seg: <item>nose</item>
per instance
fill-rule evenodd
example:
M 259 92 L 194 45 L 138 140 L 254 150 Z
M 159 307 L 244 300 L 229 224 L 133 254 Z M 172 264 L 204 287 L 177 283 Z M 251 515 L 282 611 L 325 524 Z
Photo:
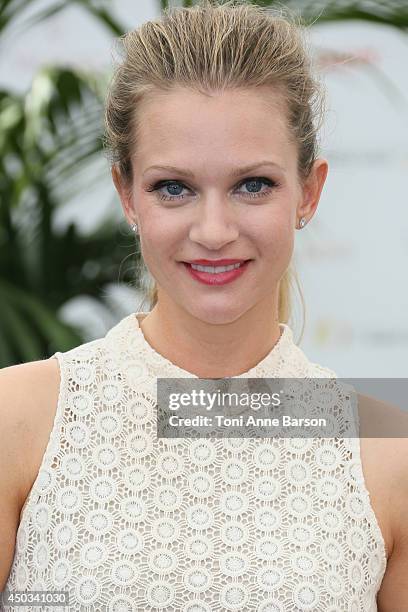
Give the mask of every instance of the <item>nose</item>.
M 197 209 L 197 216 L 190 227 L 189 237 L 191 241 L 198 243 L 210 250 L 220 250 L 225 245 L 236 240 L 239 235 L 239 230 L 236 216 L 236 212 L 232 208 L 233 204 L 219 198 L 212 197 L 201 203 Z

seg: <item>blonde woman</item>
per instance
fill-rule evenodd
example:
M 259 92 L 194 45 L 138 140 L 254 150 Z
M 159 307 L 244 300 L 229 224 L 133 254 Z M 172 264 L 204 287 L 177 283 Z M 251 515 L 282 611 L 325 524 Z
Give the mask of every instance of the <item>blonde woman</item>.
M 295 342 L 288 322 L 290 313 L 291 260 L 296 231 L 306 231 L 314 216 L 328 172 L 328 161 L 318 156 L 317 136 L 322 117 L 323 93 L 313 71 L 301 25 L 289 16 L 242 2 L 220 4 L 203 1 L 190 9 L 171 9 L 155 21 L 150 21 L 123 37 L 124 59 L 116 70 L 106 101 L 106 142 L 111 155 L 112 175 L 127 221 L 138 236 L 145 264 L 155 281 L 151 310 L 126 316 L 102 338 L 41 361 L 5 368 L 0 374 L 1 413 L 0 480 L 0 586 L 9 593 L 46 591 L 60 610 L 205 612 L 212 610 L 398 612 L 408 608 L 407 440 L 364 438 L 368 420 L 391 414 L 394 408 L 360 396 L 361 438 L 290 438 L 234 438 L 164 439 L 156 437 L 157 378 L 337 378 L 333 371 L 310 361 Z M 69 606 L 57 598 L 58 590 L 69 594 Z

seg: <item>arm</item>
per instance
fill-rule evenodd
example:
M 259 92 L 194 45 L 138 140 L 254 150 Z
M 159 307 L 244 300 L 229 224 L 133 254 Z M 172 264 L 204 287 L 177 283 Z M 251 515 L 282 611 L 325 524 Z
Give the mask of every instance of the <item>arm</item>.
M 14 556 L 16 535 L 20 520 L 20 513 L 28 494 L 37 475 L 48 440 L 55 414 L 59 384 L 59 374 L 58 365 L 55 359 L 48 359 L 0 369 L 0 591 L 4 590 L 5 585 L 8 579 Z
M 391 522 L 393 534 L 393 547 L 381 586 L 377 596 L 378 612 L 395 612 L 399 610 L 408 610 L 408 438 L 394 438 L 389 440 L 393 446 L 393 450 L 399 459 L 394 471 L 394 477 L 392 477 L 392 487 L 395 491 L 390 510 Z
M 7 391 L 3 376 L 0 371 L 0 591 L 4 590 L 10 570 L 14 555 L 16 534 L 18 526 L 21 503 L 21 460 L 17 451 L 15 426 L 5 408 L 5 395 Z
M 361 422 L 361 438 L 371 438 L 369 442 L 370 452 L 371 471 L 377 480 L 377 490 L 381 496 L 382 502 L 387 509 L 388 522 L 390 532 L 392 545 L 383 580 L 377 595 L 378 612 L 394 612 L 408 610 L 408 412 L 390 404 L 383 402 L 371 397 L 359 395 L 359 407 Z M 391 437 L 398 435 L 402 437 Z
M 22 504 L 22 492 L 23 472 L 22 457 L 19 451 L 19 421 L 16 417 L 18 409 L 17 393 L 14 385 L 16 378 L 13 367 L 0 370 L 0 552 L 0 590 L 3 590 L 8 578 L 14 555 L 16 534 L 19 522 L 19 515 Z

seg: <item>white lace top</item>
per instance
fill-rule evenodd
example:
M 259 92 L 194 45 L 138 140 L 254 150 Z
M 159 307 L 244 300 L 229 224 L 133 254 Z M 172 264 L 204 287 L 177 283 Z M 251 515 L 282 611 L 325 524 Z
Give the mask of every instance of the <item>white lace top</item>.
M 359 438 L 234 438 L 165 439 L 156 437 L 156 377 L 194 377 L 157 353 L 145 339 L 136 314 L 125 317 L 102 338 L 55 355 L 60 364 L 61 386 L 54 424 L 40 470 L 21 513 L 14 558 L 6 590 L 68 591 L 70 607 L 27 607 L 23 610 L 141 612 L 156 610 L 191 612 L 231 610 L 270 612 L 294 612 L 310 610 L 322 612 L 376 612 L 376 596 L 386 568 L 385 544 L 365 486 L 360 457 Z M 281 323 L 282 336 L 267 356 L 256 366 L 238 377 L 290 377 L 337 378 L 334 372 L 309 361 L 294 341 L 291 328 Z

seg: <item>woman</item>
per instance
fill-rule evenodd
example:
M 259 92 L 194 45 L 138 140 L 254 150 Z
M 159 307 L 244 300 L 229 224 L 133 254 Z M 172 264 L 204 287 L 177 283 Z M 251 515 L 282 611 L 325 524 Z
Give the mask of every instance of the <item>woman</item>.
M 139 234 L 144 261 L 156 282 L 151 312 L 130 314 L 100 339 L 48 359 L 3 370 L 0 389 L 7 402 L 2 419 L 3 434 L 1 490 L 7 500 L 0 523 L 3 551 L 0 579 L 8 590 L 67 591 L 71 610 L 179 610 L 340 611 L 404 610 L 408 605 L 408 588 L 406 584 L 408 530 L 402 519 L 407 496 L 405 440 L 365 439 L 353 438 L 238 438 L 164 439 L 156 437 L 157 378 L 336 378 L 332 370 L 311 362 L 295 343 L 287 321 L 290 313 L 289 292 L 295 229 L 306 227 L 315 213 L 328 171 L 327 161 L 316 156 L 322 95 L 297 25 L 289 19 L 243 2 L 220 5 L 203 1 L 192 9 L 173 9 L 156 21 L 147 22 L 124 38 L 126 55 L 114 78 L 106 102 L 106 135 L 112 161 L 112 175 L 128 222 Z M 361 429 L 366 426 L 367 412 L 381 416 L 384 406 L 368 398 L 360 398 Z M 21 450 L 30 449 L 22 465 Z

